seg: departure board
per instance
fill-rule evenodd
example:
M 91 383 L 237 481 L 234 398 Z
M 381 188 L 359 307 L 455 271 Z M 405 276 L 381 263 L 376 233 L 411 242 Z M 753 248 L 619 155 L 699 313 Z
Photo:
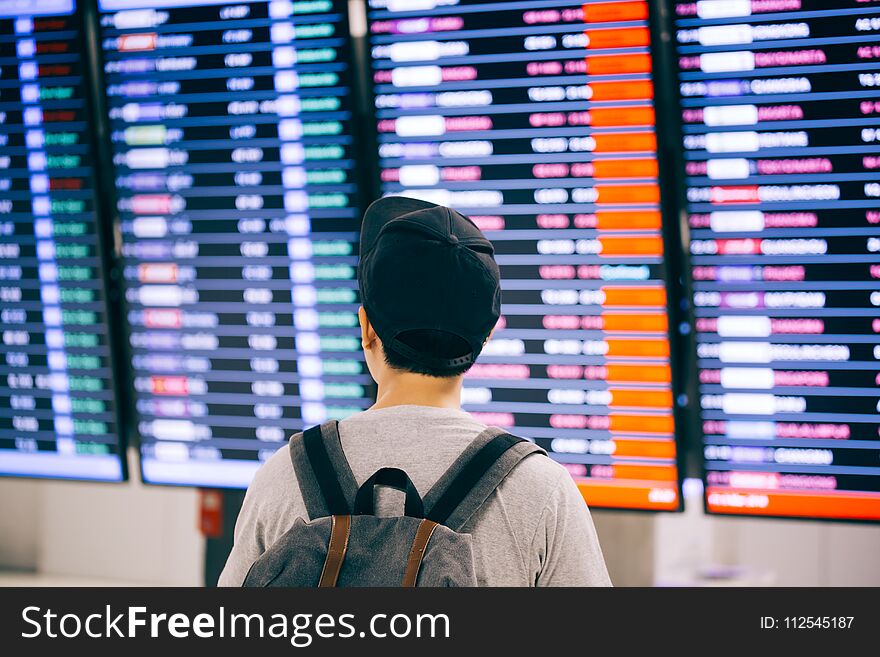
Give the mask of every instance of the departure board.
M 0 334 L 0 475 L 119 481 L 125 476 L 118 439 L 98 226 L 96 221 L 94 176 L 91 167 L 91 135 L 86 111 L 81 28 L 73 0 L 0 0 Z
M 189 0 L 103 0 L 100 6 L 101 40 L 116 180 L 132 370 L 143 477 L 150 483 L 246 488 L 260 463 L 299 429 L 361 410 L 368 405 L 369 376 L 362 360 L 357 319 L 356 250 L 360 219 L 353 160 L 349 37 L 345 2 L 325 0 L 242 2 L 196 2 Z
M 668 510 L 679 509 L 660 199 L 648 3 L 642 0 L 618 2 L 482 2 L 478 0 L 370 0 L 368 13 L 382 191 L 446 204 L 471 217 L 494 243 L 502 277 L 502 315 L 495 334 L 466 378 L 463 407 L 487 424 L 505 427 L 537 442 L 568 468 L 591 506 Z
M 708 510 L 714 513 L 880 520 L 880 391 L 880 5 L 878 1 L 850 0 L 739 0 L 674 3 L 686 167 Z

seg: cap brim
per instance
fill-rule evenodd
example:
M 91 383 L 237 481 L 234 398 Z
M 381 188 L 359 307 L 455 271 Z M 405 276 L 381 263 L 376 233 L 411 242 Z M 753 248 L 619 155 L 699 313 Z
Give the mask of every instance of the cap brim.
M 435 203 L 402 196 L 387 196 L 374 201 L 367 209 L 364 215 L 361 229 L 360 244 L 360 253 L 361 257 L 370 251 L 374 246 L 383 227 L 390 222 L 408 214 L 430 208 L 439 207 Z

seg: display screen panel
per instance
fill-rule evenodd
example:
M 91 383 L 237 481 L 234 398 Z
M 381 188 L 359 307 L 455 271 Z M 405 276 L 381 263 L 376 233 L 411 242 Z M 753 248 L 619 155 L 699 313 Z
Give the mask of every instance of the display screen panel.
M 673 2 L 680 84 L 702 420 L 707 509 L 714 513 L 866 520 L 880 520 L 880 392 L 880 117 L 880 3 L 852 0 L 737 1 Z
M 246 488 L 259 464 L 295 432 L 328 419 L 343 417 L 369 406 L 369 378 L 360 352 L 356 268 L 360 207 L 355 179 L 349 34 L 345 1 L 222 2 L 105 0 L 100 3 L 101 42 L 115 174 L 130 355 L 143 476 L 150 483 Z
M 466 379 L 463 407 L 485 423 L 504 427 L 535 440 L 570 471 L 591 506 L 661 510 L 679 509 L 679 495 L 661 206 L 648 2 L 482 2 L 478 0 L 441 0 L 413 3 L 391 0 L 369 0 L 368 20 L 382 193 L 426 199 L 453 207 L 472 218 L 494 243 L 503 281 L 502 317 L 491 341 Z
M 100 232 L 97 216 L 91 126 L 87 112 L 82 26 L 73 0 L 0 0 L 0 334 L 0 475 L 118 481 L 126 475 L 119 442 L 112 372 Z

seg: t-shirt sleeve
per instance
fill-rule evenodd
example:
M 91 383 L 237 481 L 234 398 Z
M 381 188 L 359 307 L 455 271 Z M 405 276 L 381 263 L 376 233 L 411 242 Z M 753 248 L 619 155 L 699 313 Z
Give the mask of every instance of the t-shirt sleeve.
M 260 505 L 259 501 L 263 494 L 260 489 L 259 479 L 255 478 L 247 492 L 237 519 L 234 531 L 234 543 L 218 582 L 219 587 L 237 587 L 241 586 L 253 562 L 261 556 L 266 549 L 265 528 L 260 516 Z
M 288 449 L 286 445 L 276 451 L 258 470 L 246 493 L 234 530 L 234 544 L 218 582 L 218 586 L 231 587 L 241 586 L 252 564 L 300 517 L 308 518 L 305 507 L 298 492 L 298 485 L 290 458 Z
M 592 517 L 576 485 L 566 471 L 560 469 L 557 484 L 549 497 L 537 526 L 530 553 L 536 561 L 531 571 L 538 574 L 534 585 L 544 587 L 565 586 L 606 587 L 612 585 L 607 570 Z

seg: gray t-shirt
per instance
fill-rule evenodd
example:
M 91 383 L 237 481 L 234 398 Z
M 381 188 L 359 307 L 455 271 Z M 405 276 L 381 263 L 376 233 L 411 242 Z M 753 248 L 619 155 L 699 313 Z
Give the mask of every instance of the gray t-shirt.
M 567 471 L 547 457 L 532 456 L 519 463 L 462 530 L 471 534 L 479 586 L 611 586 L 590 512 Z M 380 467 L 395 467 L 406 471 L 423 496 L 473 439 L 487 427 L 462 410 L 416 406 L 396 406 L 360 413 L 339 422 L 341 445 L 359 486 Z M 309 519 L 286 446 L 267 460 L 257 473 L 248 490 L 235 528 L 234 545 L 219 581 L 220 586 L 240 586 L 253 562 L 300 518 Z M 377 511 L 384 516 L 402 514 L 402 496 L 392 489 L 380 489 L 377 499 Z

